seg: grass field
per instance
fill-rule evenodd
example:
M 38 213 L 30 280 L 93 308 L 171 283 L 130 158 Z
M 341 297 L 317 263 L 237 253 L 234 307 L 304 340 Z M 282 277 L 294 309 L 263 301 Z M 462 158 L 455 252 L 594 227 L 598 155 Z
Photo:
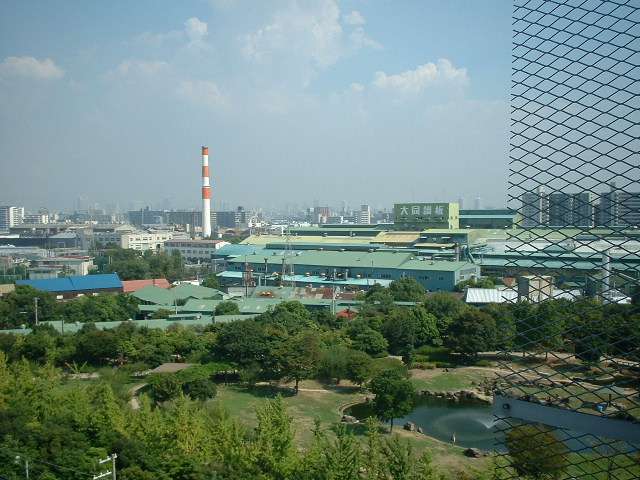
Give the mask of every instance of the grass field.
M 228 413 L 248 427 L 254 426 L 256 421 L 255 408 L 268 399 L 280 394 L 283 398 L 293 422 L 296 437 L 303 446 L 308 445 L 311 439 L 314 420 L 318 419 L 327 430 L 340 421 L 340 409 L 346 405 L 364 401 L 366 395 L 357 388 L 349 386 L 338 387 L 326 386 L 314 381 L 305 381 L 300 384 L 301 391 L 295 396 L 290 388 L 275 388 L 264 385 L 253 389 L 249 389 L 236 385 L 219 386 L 216 400 Z M 395 435 L 399 435 L 412 444 L 418 455 L 427 450 L 432 456 L 435 464 L 448 473 L 463 471 L 470 473 L 485 466 L 488 458 L 471 459 L 464 456 L 462 448 L 448 444 L 420 434 L 406 431 L 400 427 L 393 430 Z M 353 429 L 364 441 L 365 438 L 360 429 Z

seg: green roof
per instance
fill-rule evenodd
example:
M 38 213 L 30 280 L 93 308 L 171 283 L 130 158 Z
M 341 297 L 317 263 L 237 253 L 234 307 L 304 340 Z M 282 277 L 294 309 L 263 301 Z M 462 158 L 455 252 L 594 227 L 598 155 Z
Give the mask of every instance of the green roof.
M 189 284 L 185 283 L 170 289 L 178 300 L 190 298 L 206 299 L 219 298 L 224 298 L 225 294 L 218 290 L 202 286 Z
M 188 284 L 183 284 L 170 289 L 164 289 L 153 285 L 145 287 L 131 294 L 131 295 L 140 300 L 158 305 L 169 305 L 173 304 L 177 301 L 193 298 L 203 299 L 204 298 L 214 298 L 223 299 L 226 295 L 222 292 L 218 290 L 210 288 Z
M 166 289 L 151 285 L 142 288 L 132 293 L 131 295 L 139 300 L 155 304 L 159 304 L 163 305 L 172 304 L 174 301 L 174 297 L 170 291 Z
M 431 261 L 417 259 L 412 253 L 395 251 L 385 252 L 320 251 L 313 251 L 309 250 L 300 252 L 289 258 L 294 265 L 302 265 L 315 266 L 323 268 L 373 268 L 418 270 L 425 271 L 456 271 L 473 265 L 465 262 Z M 249 263 L 264 263 L 264 257 L 270 265 L 282 263 L 282 255 L 273 255 L 265 257 L 251 255 L 246 258 Z M 244 263 L 245 258 L 228 260 L 230 264 Z

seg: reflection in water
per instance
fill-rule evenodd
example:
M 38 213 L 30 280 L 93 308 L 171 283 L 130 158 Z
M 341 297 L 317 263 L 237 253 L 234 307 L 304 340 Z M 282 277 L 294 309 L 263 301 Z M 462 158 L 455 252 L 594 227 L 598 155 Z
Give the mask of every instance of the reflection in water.
M 444 401 L 431 399 L 421 401 L 409 415 L 394 421 L 396 425 L 400 426 L 406 422 L 413 422 L 417 427 L 421 427 L 425 434 L 451 444 L 454 438 L 457 445 L 467 448 L 472 447 L 488 450 L 496 448 L 496 433 L 494 429 L 496 421 L 491 412 L 491 406 L 485 405 L 454 404 Z M 363 418 L 373 415 L 368 405 L 362 404 L 351 408 L 349 413 L 359 418 Z

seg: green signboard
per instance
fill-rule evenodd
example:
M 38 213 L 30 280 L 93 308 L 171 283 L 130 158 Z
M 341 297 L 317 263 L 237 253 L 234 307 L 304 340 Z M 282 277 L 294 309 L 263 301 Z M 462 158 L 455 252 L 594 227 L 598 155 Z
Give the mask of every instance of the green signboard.
M 401 225 L 407 225 L 437 228 L 457 228 L 458 218 L 458 205 L 451 203 L 401 203 L 394 205 L 394 223 Z

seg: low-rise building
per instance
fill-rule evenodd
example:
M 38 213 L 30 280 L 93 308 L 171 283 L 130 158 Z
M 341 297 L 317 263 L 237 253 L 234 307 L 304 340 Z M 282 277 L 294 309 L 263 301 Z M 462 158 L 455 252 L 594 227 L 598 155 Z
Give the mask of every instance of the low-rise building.
M 121 280 L 115 272 L 111 274 L 88 275 L 82 276 L 72 276 L 59 278 L 32 280 L 22 280 L 16 281 L 16 286 L 29 286 L 33 288 L 55 294 L 58 300 L 73 298 L 86 295 L 97 295 L 103 293 L 120 293 L 123 289 Z
M 215 256 L 216 251 L 229 243 L 221 240 L 199 239 L 178 239 L 165 242 L 165 251 L 170 254 L 175 251 L 179 252 L 184 259 L 188 262 L 193 263 L 209 262 Z
M 152 250 L 157 251 L 163 249 L 166 242 L 172 238 L 172 232 L 166 231 L 143 232 L 137 231 L 128 233 L 122 234 L 120 240 L 120 247 L 124 249 L 131 249 L 141 251 Z
M 292 255 L 286 256 L 281 252 L 264 250 L 247 256 L 227 259 L 228 271 L 245 272 L 249 269 L 254 276 L 267 276 L 284 273 L 290 276 L 292 268 L 296 275 L 349 279 L 367 279 L 374 283 L 378 280 L 396 280 L 407 277 L 414 279 L 430 291 L 452 291 L 457 283 L 480 275 L 480 267 L 470 262 L 456 261 L 436 261 L 409 253 L 397 251 L 390 252 L 370 251 L 321 251 L 317 250 L 299 251 Z

